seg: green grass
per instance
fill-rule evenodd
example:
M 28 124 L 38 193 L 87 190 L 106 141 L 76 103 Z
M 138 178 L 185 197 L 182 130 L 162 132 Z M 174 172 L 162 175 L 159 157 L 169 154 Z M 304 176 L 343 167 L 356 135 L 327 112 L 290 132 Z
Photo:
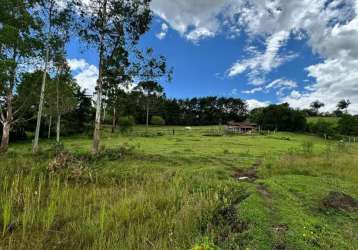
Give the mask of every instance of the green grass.
M 331 191 L 340 191 L 358 199 L 358 144 L 340 144 L 334 141 L 326 141 L 310 135 L 287 133 L 278 133 L 267 136 L 205 136 L 218 127 L 194 127 L 191 132 L 181 127 L 152 127 L 147 134 L 143 127 L 137 127 L 131 135 L 124 136 L 103 131 L 103 156 L 97 159 L 86 156 L 91 146 L 91 139 L 86 136 L 64 138 L 64 147 L 78 159 L 70 162 L 74 167 L 52 175 L 46 168 L 54 160 L 53 141 L 44 139 L 41 143 L 41 153 L 32 156 L 30 142 L 18 143 L 11 146 L 7 154 L 0 156 L 0 224 L 2 231 L 0 239 L 0 249 L 204 249 L 247 249 L 272 249 L 283 245 L 288 249 L 358 249 L 358 213 L 322 209 L 321 200 Z M 249 169 L 254 165 L 258 168 L 258 179 L 254 182 L 237 181 L 233 176 L 238 169 Z

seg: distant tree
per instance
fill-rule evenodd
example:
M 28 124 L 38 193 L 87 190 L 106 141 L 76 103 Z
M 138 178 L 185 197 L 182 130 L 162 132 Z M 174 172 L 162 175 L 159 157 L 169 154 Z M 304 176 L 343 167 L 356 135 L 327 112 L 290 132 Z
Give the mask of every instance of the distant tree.
M 335 135 L 336 133 L 336 129 L 333 123 L 327 121 L 322 118 L 319 118 L 316 122 L 312 122 L 308 124 L 309 131 L 323 137 L 331 137 Z
M 148 29 L 152 18 L 149 4 L 150 0 L 123 1 L 112 0 L 95 0 L 88 3 L 84 3 L 80 6 L 82 26 L 79 33 L 83 40 L 96 49 L 98 53 L 99 63 L 99 74 L 96 87 L 96 107 L 95 126 L 93 136 L 93 140 L 92 153 L 95 154 L 99 153 L 101 120 L 102 99 L 106 62 L 119 47 L 124 48 L 129 44 L 134 45 L 139 39 Z
M 160 116 L 152 116 L 151 120 L 151 124 L 153 125 L 162 126 L 166 124 L 164 119 Z
M 302 111 L 297 110 L 290 108 L 288 104 L 284 103 L 279 105 L 271 105 L 267 107 L 260 109 L 256 109 L 252 111 L 250 117 L 252 121 L 256 122 L 264 129 L 284 131 L 305 131 L 307 123 L 305 115 Z
M 151 81 L 143 81 L 145 82 L 140 82 L 136 87 L 135 89 L 141 93 L 144 97 L 145 101 L 146 119 L 146 126 L 148 129 L 149 124 L 150 108 L 155 99 L 163 95 L 164 91 L 163 87 L 158 84 L 157 82 Z
M 135 120 L 133 116 L 124 116 L 119 118 L 120 129 L 121 133 L 126 133 L 132 130 L 132 129 L 135 124 Z
M 348 100 L 343 99 L 342 100 L 338 102 L 337 107 L 337 109 L 341 111 L 345 110 L 346 115 L 348 112 L 348 108 L 351 104 L 350 100 L 346 99 Z
M 61 117 L 66 114 L 74 110 L 76 106 L 76 91 L 79 87 L 76 82 L 72 77 L 69 66 L 64 62 L 61 67 L 55 79 L 52 80 L 51 83 L 46 91 L 46 106 L 48 110 L 50 117 L 56 116 L 56 142 L 60 144 L 61 124 Z M 49 126 L 49 132 L 51 132 L 51 126 Z
M 312 110 L 313 110 L 316 115 L 318 115 L 319 109 L 320 109 L 326 105 L 318 100 L 317 100 L 313 102 L 312 102 L 310 106 Z

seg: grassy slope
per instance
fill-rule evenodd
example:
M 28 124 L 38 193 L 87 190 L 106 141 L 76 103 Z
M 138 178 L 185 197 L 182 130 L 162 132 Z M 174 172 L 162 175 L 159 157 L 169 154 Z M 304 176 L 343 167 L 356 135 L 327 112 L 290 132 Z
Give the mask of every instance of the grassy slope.
M 213 137 L 203 136 L 209 128 L 195 128 L 190 133 L 181 128 L 175 128 L 175 135 L 171 134 L 172 128 L 150 128 L 151 135 L 164 130 L 164 136 L 143 137 L 139 131 L 136 136 L 123 136 L 105 133 L 103 145 L 107 148 L 115 148 L 126 143 L 136 146 L 135 152 L 119 160 L 104 159 L 88 163 L 91 173 L 78 182 L 55 176 L 48 177 L 46 169 L 52 153 L 46 150 L 51 147 L 51 142 L 42 142 L 43 153 L 37 156 L 31 156 L 29 143 L 15 144 L 8 154 L 0 157 L 0 203 L 2 236 L 0 240 L 0 248 L 19 249 L 187 249 L 207 238 L 223 249 L 270 249 L 284 245 L 289 249 L 357 249 L 358 214 L 320 209 L 320 200 L 331 191 L 342 191 L 358 199 L 358 145 L 346 146 L 326 142 L 316 137 L 287 133 L 280 133 L 270 136 L 235 136 Z M 255 183 L 239 182 L 232 177 L 235 170 L 249 168 L 256 162 L 261 162 L 259 168 L 259 178 Z M 84 136 L 64 139 L 65 148 L 80 155 L 90 150 L 91 140 Z M 13 232 L 8 232 L 8 223 L 13 225 Z

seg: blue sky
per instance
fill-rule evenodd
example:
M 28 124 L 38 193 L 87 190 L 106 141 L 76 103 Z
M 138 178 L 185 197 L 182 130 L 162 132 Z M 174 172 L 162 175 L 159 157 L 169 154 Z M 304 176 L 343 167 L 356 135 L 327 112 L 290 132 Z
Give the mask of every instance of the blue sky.
M 141 47 L 153 47 L 156 53 L 166 56 L 169 65 L 174 67 L 174 77 L 172 83 L 164 85 L 168 97 L 181 98 L 200 96 L 230 96 L 243 98 L 248 101 L 250 107 L 262 106 L 271 103 L 289 102 L 294 107 L 308 107 L 311 102 L 318 99 L 326 103 L 325 111 L 333 110 L 340 99 L 346 98 L 352 100 L 351 112 L 358 113 L 358 47 L 358 0 L 260 0 L 250 1 L 251 5 L 241 4 L 245 1 L 229 0 L 153 0 L 152 9 L 155 16 L 150 31 L 144 35 L 140 43 Z M 94 88 L 98 60 L 94 51 L 81 46 L 74 38 L 68 46 L 68 58 L 81 87 Z

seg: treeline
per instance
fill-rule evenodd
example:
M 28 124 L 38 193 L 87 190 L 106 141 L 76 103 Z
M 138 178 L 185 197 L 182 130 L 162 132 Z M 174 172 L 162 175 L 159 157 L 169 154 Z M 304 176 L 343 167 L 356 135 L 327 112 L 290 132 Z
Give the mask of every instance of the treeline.
M 320 118 L 316 121 L 308 123 L 308 131 L 310 132 L 326 138 L 340 138 L 342 135 L 347 136 L 358 136 L 358 116 L 354 116 L 347 114 L 341 114 L 337 122 L 329 121 L 323 118 Z
M 244 121 L 248 115 L 248 108 L 246 102 L 238 98 L 211 97 L 207 97 L 187 99 L 174 99 L 166 98 L 164 94 L 159 96 L 158 95 L 148 96 L 140 92 L 134 91 L 130 93 L 121 92 L 120 99 L 116 104 L 110 103 L 105 107 L 107 115 L 106 123 L 114 125 L 117 124 L 118 118 L 120 116 L 133 116 L 133 117 L 137 124 L 150 124 L 153 116 L 162 118 L 166 125 L 210 125 L 225 124 L 229 121 Z

